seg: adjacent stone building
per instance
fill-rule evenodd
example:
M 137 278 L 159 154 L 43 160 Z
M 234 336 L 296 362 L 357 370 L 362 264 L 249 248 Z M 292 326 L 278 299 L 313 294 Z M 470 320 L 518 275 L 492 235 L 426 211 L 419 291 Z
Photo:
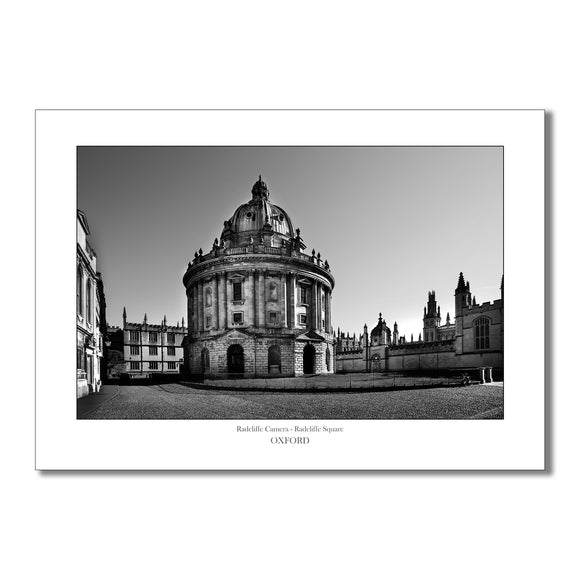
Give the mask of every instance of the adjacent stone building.
M 87 239 L 90 234 L 89 226 L 85 214 L 77 209 L 77 247 L 76 270 L 76 315 L 77 337 L 77 380 L 76 389 L 78 398 L 100 390 L 101 384 L 101 360 L 103 356 L 103 344 L 104 306 L 105 302 L 103 286 L 100 274 L 96 270 L 96 256 Z
M 184 342 L 185 370 L 192 374 L 239 377 L 282 375 L 290 376 L 315 373 L 334 373 L 334 354 L 331 318 L 331 298 L 334 282 L 329 265 L 315 250 L 306 255 L 299 229 L 295 229 L 289 216 L 282 208 L 271 203 L 269 191 L 261 176 L 251 189 L 251 199 L 238 207 L 229 220 L 225 221 L 220 239 L 216 238 L 209 252 L 197 251 L 183 278 L 188 304 L 188 334 Z
M 178 374 L 182 368 L 184 360 L 182 342 L 187 333 L 184 321 L 174 326 L 168 325 L 165 316 L 160 324 L 149 324 L 146 313 L 143 322 L 139 323 L 128 322 L 125 307 L 123 313 L 123 329 L 109 327 L 109 335 L 111 342 L 111 352 L 117 352 L 119 348 L 123 348 L 123 365 L 115 364 L 117 373 L 120 365 L 124 373 L 134 377 L 149 376 L 157 374 Z
M 478 304 L 470 289 L 470 285 L 460 273 L 455 294 L 455 322 L 451 323 L 448 312 L 445 325 L 441 325 L 441 315 L 434 291 L 428 292 L 428 301 L 423 314 L 423 332 L 416 341 L 399 335 L 398 324 L 394 323 L 392 334 L 380 313 L 378 323 L 369 336 L 366 324 L 358 340 L 338 332 L 336 372 L 392 371 L 403 372 L 428 372 L 471 371 L 475 374 L 484 374 L 486 379 L 503 376 L 503 277 L 500 286 L 501 298 L 494 301 Z

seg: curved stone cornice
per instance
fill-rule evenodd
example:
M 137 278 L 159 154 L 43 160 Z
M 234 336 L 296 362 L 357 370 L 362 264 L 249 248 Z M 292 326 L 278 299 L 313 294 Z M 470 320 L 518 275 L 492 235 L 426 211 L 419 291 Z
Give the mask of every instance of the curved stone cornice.
M 270 254 L 242 254 L 244 255 L 222 256 L 190 266 L 183 277 L 183 283 L 186 288 L 194 281 L 202 279 L 207 276 L 215 274 L 234 272 L 241 270 L 264 270 L 279 271 L 285 273 L 301 273 L 313 275 L 321 281 L 328 283 L 333 290 L 336 281 L 329 270 L 307 259 L 290 256 L 277 256 Z

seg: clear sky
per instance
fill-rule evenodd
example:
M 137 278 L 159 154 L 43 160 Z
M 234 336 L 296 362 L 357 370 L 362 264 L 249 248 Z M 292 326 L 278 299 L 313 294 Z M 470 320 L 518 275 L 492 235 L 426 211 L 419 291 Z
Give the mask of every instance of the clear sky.
M 333 328 L 360 334 L 365 321 L 372 329 L 381 311 L 390 328 L 396 320 L 402 336 L 418 338 L 428 291 L 435 290 L 444 323 L 447 311 L 454 319 L 454 290 L 461 270 L 478 302 L 498 299 L 503 266 L 503 155 L 500 147 L 108 147 L 82 147 L 78 149 L 78 207 L 86 213 L 91 233 L 89 241 L 97 254 L 97 267 L 104 277 L 108 324 L 121 325 L 123 306 L 127 307 L 128 321 L 140 322 L 146 311 L 149 323 L 160 323 L 165 314 L 172 325 L 186 316 L 186 300 L 182 277 L 196 250 L 207 251 L 237 207 L 251 198 L 250 189 L 260 173 L 269 187 L 270 201 L 286 210 L 310 251 L 315 248 L 329 263 L 336 282 L 333 298 Z

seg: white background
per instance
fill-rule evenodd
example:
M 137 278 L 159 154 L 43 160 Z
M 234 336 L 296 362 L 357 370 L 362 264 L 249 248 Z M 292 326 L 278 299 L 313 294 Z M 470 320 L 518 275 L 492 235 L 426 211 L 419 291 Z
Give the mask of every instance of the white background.
M 60 381 L 50 374 L 39 375 L 36 386 L 36 469 L 526 469 L 544 469 L 544 398 L 542 358 L 529 365 L 529 349 L 520 336 L 543 335 L 542 321 L 528 315 L 543 300 L 544 148 L 544 112 L 540 110 L 494 111 L 55 111 L 41 110 L 36 115 L 37 328 L 50 327 L 54 310 L 59 312 L 64 321 L 53 329 L 50 338 L 58 344 L 69 345 L 68 357 L 63 353 L 59 365 Z M 504 331 L 505 365 L 505 418 L 501 421 L 334 421 L 332 425 L 346 428 L 343 436 L 312 435 L 311 445 L 287 447 L 271 445 L 269 435 L 238 435 L 233 421 L 76 421 L 76 400 L 64 385 L 74 383 L 76 363 L 72 341 L 75 335 L 75 249 L 76 147 L 79 143 L 98 145 L 204 145 L 216 143 L 263 145 L 306 145 L 319 144 L 504 146 L 504 185 L 506 308 Z M 51 368 L 55 352 L 44 348 L 45 338 L 37 334 L 37 367 Z M 480 235 L 480 222 L 471 218 L 472 208 L 466 205 L 464 220 L 472 219 L 473 235 Z M 405 269 L 415 264 L 400 264 L 392 269 L 400 274 L 398 284 L 405 284 Z M 376 267 L 376 257 L 367 256 L 368 268 Z M 526 209 L 526 219 L 521 221 L 522 203 Z M 252 132 L 255 126 L 263 127 L 259 135 Z M 293 430 L 296 422 L 288 421 L 285 425 Z M 345 227 L 337 220 L 334 227 Z M 331 422 L 318 421 L 320 427 Z
M 503 2 L 470 5 L 463 2 L 418 3 L 222 3 L 197 7 L 190 3 L 14 3 L 3 11 L 2 173 L 3 212 L 2 357 L 4 363 L 1 434 L 3 443 L 2 564 L 9 577 L 107 578 L 176 576 L 257 578 L 334 577 L 453 578 L 572 577 L 576 568 L 579 472 L 577 459 L 579 398 L 575 370 L 575 342 L 577 218 L 578 94 L 575 56 L 578 52 L 577 21 L 569 2 Z M 551 111 L 548 198 L 548 325 L 548 473 L 212 474 L 42 474 L 34 471 L 33 364 L 33 199 L 34 175 L 33 108 L 148 107 L 227 107 L 546 108 Z M 523 336 L 530 344 L 530 363 L 543 356 L 533 336 Z M 61 345 L 51 343 L 52 327 L 38 329 L 57 357 Z M 57 365 L 37 372 L 59 374 Z M 59 312 L 53 312 L 52 325 L 61 324 Z M 529 316 L 542 317 L 541 303 Z

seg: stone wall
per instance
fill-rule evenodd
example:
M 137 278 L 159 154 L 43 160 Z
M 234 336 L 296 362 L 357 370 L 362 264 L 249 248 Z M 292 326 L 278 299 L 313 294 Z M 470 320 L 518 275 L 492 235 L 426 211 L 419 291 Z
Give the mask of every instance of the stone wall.
M 357 350 L 347 351 L 341 353 L 337 353 L 336 358 L 336 373 L 366 372 L 367 368 L 366 362 L 364 357 L 364 353 L 362 349 L 355 349 Z
M 297 341 L 292 337 L 272 337 L 251 336 L 230 338 L 226 335 L 220 338 L 212 337 L 207 340 L 199 340 L 189 344 L 186 349 L 190 371 L 194 374 L 200 374 L 202 370 L 202 349 L 208 348 L 210 362 L 209 369 L 205 369 L 206 374 L 224 375 L 228 373 L 227 354 L 230 345 L 238 344 L 242 347 L 244 354 L 244 376 L 250 378 L 256 376 L 271 376 L 279 373 L 275 370 L 269 372 L 269 348 L 276 345 L 280 348 L 280 376 L 290 376 L 303 374 L 304 348 L 307 343 L 303 341 Z M 312 342 L 315 351 L 314 372 L 318 374 L 334 373 L 335 364 L 332 345 L 326 342 Z M 327 349 L 329 354 L 329 368 L 327 368 Z
M 228 349 L 236 343 L 242 347 L 244 355 L 244 376 L 250 378 L 256 376 L 291 376 L 303 374 L 304 350 L 309 341 L 295 340 L 295 336 L 279 336 L 247 335 L 237 332 L 233 336 L 226 334 L 218 338 L 214 335 L 203 340 L 188 341 L 184 348 L 188 371 L 193 374 L 202 374 L 202 350 L 207 347 L 209 354 L 209 368 L 205 368 L 206 375 L 224 375 L 228 373 Z M 327 374 L 335 372 L 335 362 L 333 344 L 329 342 L 322 342 L 312 341 L 311 343 L 315 351 L 313 372 L 317 374 Z M 276 369 L 269 369 L 269 349 L 273 346 L 278 346 L 280 350 L 280 372 Z
M 454 350 L 449 350 L 445 351 L 439 351 L 431 352 L 427 351 L 405 352 L 389 352 L 388 363 L 388 370 L 392 371 L 431 370 L 442 370 L 455 368 L 457 362 Z
M 503 350 L 503 300 L 500 299 L 493 302 L 485 302 L 479 305 L 473 306 L 462 310 L 462 331 L 461 335 L 457 337 L 458 343 L 458 348 L 462 354 L 475 352 L 475 322 L 482 317 L 488 318 L 490 322 L 490 350 L 495 351 L 499 351 Z M 477 351 L 478 356 L 481 353 Z
M 311 345 L 315 348 L 314 367 L 314 374 L 326 374 L 333 373 L 335 368 L 335 363 L 332 344 L 325 342 L 312 342 Z M 295 365 L 295 375 L 304 375 L 304 352 L 305 348 L 308 343 L 303 341 L 296 341 L 294 349 Z M 328 360 L 329 364 L 327 368 L 327 349 L 329 353 Z
M 366 372 L 371 369 L 373 355 L 379 355 L 381 371 L 407 372 L 418 371 L 440 371 L 484 367 L 492 367 L 494 371 L 494 377 L 499 378 L 503 376 L 503 352 L 494 350 L 457 355 L 454 348 L 454 339 L 434 342 L 415 342 L 389 347 L 385 353 L 371 347 L 369 354 L 371 361 L 367 366 L 365 349 L 359 349 L 336 354 L 336 373 Z

